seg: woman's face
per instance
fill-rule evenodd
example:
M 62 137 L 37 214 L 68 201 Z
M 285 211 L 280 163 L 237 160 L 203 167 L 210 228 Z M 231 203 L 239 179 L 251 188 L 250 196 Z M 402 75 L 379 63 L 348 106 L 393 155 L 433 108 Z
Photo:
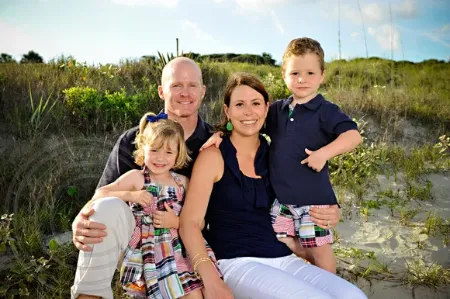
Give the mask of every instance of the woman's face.
M 258 134 L 264 123 L 268 112 L 268 104 L 265 103 L 263 95 L 258 92 L 254 89 L 245 85 L 238 85 L 231 93 L 229 108 L 224 104 L 224 110 L 229 120 L 233 126 L 232 134 L 238 134 L 246 136 L 250 136 Z

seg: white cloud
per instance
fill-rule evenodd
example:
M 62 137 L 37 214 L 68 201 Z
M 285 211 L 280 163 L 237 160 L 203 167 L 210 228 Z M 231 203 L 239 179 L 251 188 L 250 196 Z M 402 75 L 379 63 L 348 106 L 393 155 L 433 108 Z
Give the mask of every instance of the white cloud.
M 411 18 L 416 17 L 419 13 L 418 7 L 417 6 L 417 2 L 414 0 L 406 0 L 402 3 L 398 4 L 392 6 L 392 10 L 393 14 L 397 17 L 406 18 Z
M 389 50 L 398 50 L 400 47 L 400 35 L 398 30 L 394 27 L 392 28 L 389 24 L 385 24 L 378 27 L 368 27 L 368 33 L 375 38 L 375 39 L 382 49 Z
M 146 5 L 162 6 L 170 8 L 174 8 L 178 5 L 178 0 L 112 0 L 113 3 L 121 5 L 134 6 L 148 6 Z
M 447 25 L 442 26 L 439 30 L 440 33 L 445 34 L 450 32 L 450 24 L 445 24 Z
M 198 24 L 193 22 L 189 20 L 184 20 L 182 24 L 182 30 L 188 33 L 192 33 L 195 38 L 199 40 L 208 41 L 213 41 L 214 39 L 212 36 L 201 29 Z
M 352 38 L 356 38 L 355 39 L 360 37 L 360 33 L 358 32 L 352 32 L 351 35 Z
M 237 14 L 247 16 L 251 19 L 256 20 L 260 17 L 266 17 L 270 16 L 275 26 L 280 33 L 284 35 L 284 28 L 274 10 L 278 6 L 284 5 L 290 2 L 295 3 L 296 0 L 227 0 L 229 1 L 236 2 L 237 7 L 234 12 Z M 211 0 L 217 3 L 223 2 L 226 0 Z
M 433 41 L 439 43 L 444 46 L 448 48 L 450 48 L 450 42 L 448 42 L 443 39 L 438 35 L 434 33 L 428 32 L 423 32 L 421 34 Z
M 448 48 L 450 48 L 450 37 L 448 33 L 450 30 L 450 24 L 446 24 L 440 28 L 428 31 L 424 31 L 413 29 L 406 27 L 401 26 L 403 27 L 398 26 L 402 31 L 406 31 L 414 34 L 423 36 L 434 42 L 439 43 L 444 46 Z
M 387 17 L 385 12 L 389 13 L 383 9 L 380 4 L 376 3 L 370 3 L 368 4 L 363 6 L 362 9 L 363 17 L 365 22 L 372 23 L 372 22 L 376 23 L 384 21 Z
M 274 7 L 286 4 L 290 2 L 295 2 L 295 0 L 228 0 L 226 1 L 236 2 L 237 6 L 237 12 L 246 14 L 247 13 L 254 13 L 269 14 Z M 227 0 L 211 0 L 217 3 L 221 3 Z
M 280 33 L 283 34 L 284 34 L 284 29 L 277 16 L 273 10 L 271 10 L 271 15 L 272 19 L 275 24 L 275 25 Z
M 343 3 L 341 1 L 340 10 L 340 16 L 341 20 L 350 22 L 356 24 L 361 24 L 362 20 L 367 25 L 380 25 L 391 20 L 388 4 L 381 4 L 375 1 L 365 3 L 360 0 L 361 7 L 361 11 L 360 13 L 356 0 L 351 2 Z M 403 2 L 392 5 L 392 9 L 393 21 L 395 22 L 399 19 L 404 19 L 416 17 L 419 12 L 416 1 L 414 0 L 404 0 Z M 320 2 L 321 10 L 320 14 L 325 17 L 338 19 L 339 15 L 339 8 L 338 3 L 334 0 L 324 0 Z

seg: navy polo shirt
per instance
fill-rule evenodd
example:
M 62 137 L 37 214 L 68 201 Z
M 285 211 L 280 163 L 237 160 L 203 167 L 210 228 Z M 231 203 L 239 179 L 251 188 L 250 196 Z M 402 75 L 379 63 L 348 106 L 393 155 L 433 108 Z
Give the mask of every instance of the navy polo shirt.
M 140 169 L 141 167 L 134 163 L 133 153 L 136 149 L 134 142 L 139 128 L 138 125 L 126 131 L 120 136 L 111 152 L 101 178 L 96 188 L 98 188 L 111 183 L 128 171 L 132 169 Z M 208 123 L 204 122 L 202 118 L 198 115 L 198 120 L 196 128 L 192 135 L 186 140 L 186 145 L 189 150 L 189 154 L 192 160 L 185 168 L 176 170 L 177 173 L 190 177 L 192 172 L 193 164 L 199 153 L 199 150 L 212 134 L 212 128 Z
M 304 104 L 296 104 L 290 117 L 289 113 L 289 106 L 292 101 L 292 96 L 288 99 L 275 102 L 271 104 L 267 118 L 266 129 L 271 139 L 270 152 L 270 179 L 277 198 L 282 204 L 305 205 L 317 205 L 336 204 L 337 200 L 331 185 L 328 172 L 328 162 L 319 173 L 300 162 L 308 157 L 304 148 L 315 151 L 335 140 L 337 136 L 344 132 L 357 129 L 356 123 L 343 113 L 338 106 L 326 100 L 322 95 L 318 94 L 315 98 Z

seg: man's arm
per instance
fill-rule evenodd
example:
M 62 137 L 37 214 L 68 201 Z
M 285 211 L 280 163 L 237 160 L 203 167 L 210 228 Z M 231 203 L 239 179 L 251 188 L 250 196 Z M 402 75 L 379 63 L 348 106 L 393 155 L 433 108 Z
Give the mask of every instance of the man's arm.
M 134 163 L 133 152 L 136 149 L 133 143 L 138 129 L 136 126 L 122 134 L 117 141 L 109 157 L 105 168 L 96 189 L 114 182 L 122 175 L 130 170 L 139 167 Z M 106 235 L 106 225 L 89 220 L 89 217 L 93 215 L 95 212 L 92 208 L 85 206 L 76 217 L 72 223 L 73 239 L 73 243 L 79 250 L 92 251 L 92 248 L 86 244 L 93 244 L 100 243 Z
M 134 163 L 133 153 L 135 149 L 134 141 L 139 128 L 135 127 L 123 133 L 118 139 L 110 154 L 103 172 L 96 189 L 109 184 L 115 181 L 122 175 L 132 169 L 137 169 L 139 166 Z

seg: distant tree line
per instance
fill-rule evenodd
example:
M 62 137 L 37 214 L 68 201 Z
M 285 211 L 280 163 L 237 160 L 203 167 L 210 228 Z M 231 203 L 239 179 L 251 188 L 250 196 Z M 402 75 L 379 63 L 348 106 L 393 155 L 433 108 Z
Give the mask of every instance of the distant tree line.
M 194 60 L 199 62 L 204 61 L 227 62 L 238 62 L 254 64 L 259 65 L 269 65 L 274 66 L 276 62 L 269 53 L 264 52 L 260 55 L 254 54 L 238 54 L 234 53 L 214 54 L 210 54 L 202 55 L 198 53 L 190 52 L 186 53 L 182 53 L 180 56 L 188 57 Z M 148 55 L 146 56 L 142 56 L 143 59 L 152 61 L 156 62 L 161 58 L 153 55 Z
M 182 53 L 180 56 L 188 57 L 198 62 L 206 61 L 223 62 L 237 62 L 248 63 L 258 65 L 266 65 L 275 66 L 276 62 L 269 53 L 264 52 L 260 55 L 254 54 L 240 54 L 234 53 L 212 54 L 208 54 L 202 55 L 198 53 L 189 52 L 187 53 Z M 44 63 L 43 57 L 31 49 L 28 53 L 22 55 L 21 61 L 16 61 L 10 54 L 4 53 L 0 53 L 0 63 Z M 175 57 L 173 54 L 167 54 L 167 57 L 158 52 L 159 56 L 151 55 L 146 55 L 141 57 L 142 59 L 157 62 L 162 59 L 169 60 Z M 425 60 L 418 63 L 429 64 L 433 64 L 450 63 L 450 56 L 448 61 L 443 60 L 431 59 Z M 370 57 L 368 58 L 355 58 L 350 61 L 369 60 L 386 60 L 378 57 Z M 396 61 L 395 64 L 416 64 L 415 62 L 407 61 Z M 341 58 L 340 62 L 349 62 L 346 60 Z
M 44 61 L 42 57 L 37 53 L 31 50 L 27 53 L 22 55 L 22 57 L 20 61 L 20 63 L 43 63 Z M 1 53 L 0 56 L 0 63 L 17 63 L 17 61 L 9 54 L 5 53 Z

